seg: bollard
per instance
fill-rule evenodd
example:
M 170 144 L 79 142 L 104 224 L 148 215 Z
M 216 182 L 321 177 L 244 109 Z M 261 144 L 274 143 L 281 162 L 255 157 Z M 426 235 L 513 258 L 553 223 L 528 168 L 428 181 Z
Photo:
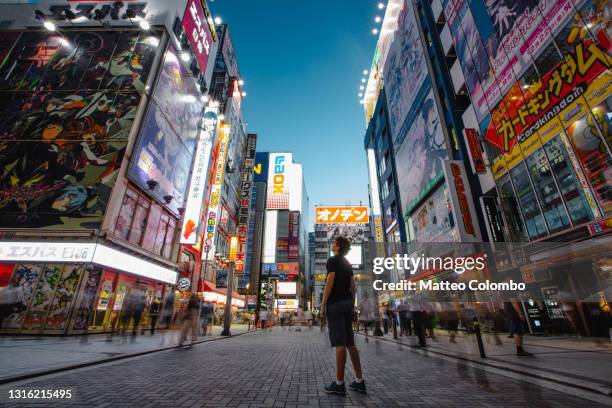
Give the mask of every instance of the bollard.
M 486 358 L 486 357 L 481 333 L 479 321 L 474 318 L 473 323 L 473 328 L 475 332 L 476 337 L 481 358 Z

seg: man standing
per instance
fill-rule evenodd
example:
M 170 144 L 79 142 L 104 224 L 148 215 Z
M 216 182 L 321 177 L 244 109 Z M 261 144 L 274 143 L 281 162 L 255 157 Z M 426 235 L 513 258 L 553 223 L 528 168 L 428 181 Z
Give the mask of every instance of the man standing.
M 327 318 L 331 346 L 336 348 L 336 380 L 324 388 L 326 392 L 341 395 L 347 395 L 344 383 L 344 377 L 347 349 L 355 372 L 356 379 L 348 388 L 361 393 L 366 393 L 366 386 L 362 374 L 359 353 L 355 345 L 352 327 L 355 297 L 355 285 L 352 267 L 345 257 L 349 250 L 351 244 L 347 238 L 340 236 L 332 242 L 332 251 L 334 255 L 327 260 L 327 276 L 320 313 L 321 317 Z

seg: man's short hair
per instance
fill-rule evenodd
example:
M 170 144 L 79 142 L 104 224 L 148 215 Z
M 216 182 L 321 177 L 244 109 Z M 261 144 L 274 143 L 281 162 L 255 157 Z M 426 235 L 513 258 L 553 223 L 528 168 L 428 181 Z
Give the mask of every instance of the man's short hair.
M 336 244 L 339 246 L 340 250 L 340 255 L 343 256 L 347 255 L 349 251 L 351 246 L 351 242 L 346 237 L 342 236 L 338 236 L 335 240 Z

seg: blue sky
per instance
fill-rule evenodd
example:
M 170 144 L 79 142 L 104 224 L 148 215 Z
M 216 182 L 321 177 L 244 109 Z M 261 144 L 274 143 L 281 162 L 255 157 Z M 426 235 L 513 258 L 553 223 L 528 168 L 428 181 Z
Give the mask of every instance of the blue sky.
M 358 92 L 363 69 L 369 69 L 376 41 L 371 31 L 375 26 L 374 17 L 382 14 L 377 7 L 378 1 L 366 0 L 209 0 L 208 4 L 213 16 L 218 16 L 229 25 L 241 74 L 245 82 L 246 98 L 243 105 L 249 131 L 259 135 L 257 151 L 293 151 L 295 161 L 302 163 L 311 206 L 309 231 L 312 227 L 314 204 L 367 203 L 367 168 L 363 143 L 365 128 L 363 106 L 359 104 Z

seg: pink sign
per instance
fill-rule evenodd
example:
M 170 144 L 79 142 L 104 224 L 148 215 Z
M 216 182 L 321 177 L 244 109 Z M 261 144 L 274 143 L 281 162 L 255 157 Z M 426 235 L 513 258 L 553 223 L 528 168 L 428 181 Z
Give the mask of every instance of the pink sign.
M 184 31 L 188 39 L 201 71 L 205 73 L 207 64 L 211 49 L 212 43 L 212 37 L 201 0 L 188 0 L 186 11 L 184 15 L 182 23 Z

